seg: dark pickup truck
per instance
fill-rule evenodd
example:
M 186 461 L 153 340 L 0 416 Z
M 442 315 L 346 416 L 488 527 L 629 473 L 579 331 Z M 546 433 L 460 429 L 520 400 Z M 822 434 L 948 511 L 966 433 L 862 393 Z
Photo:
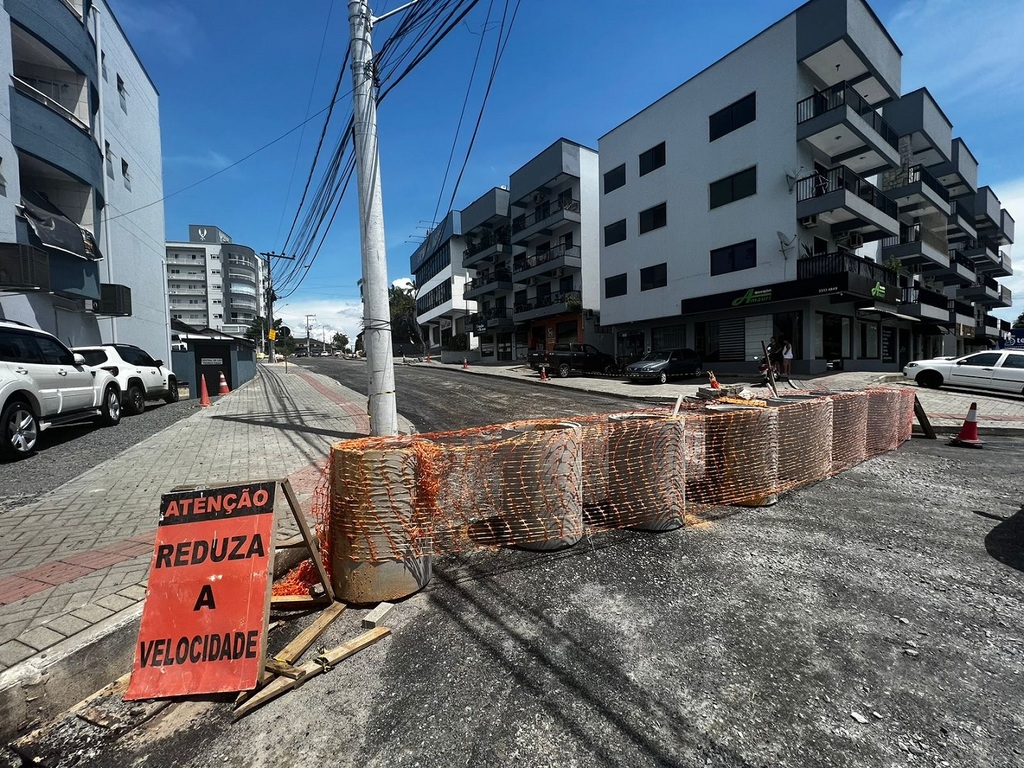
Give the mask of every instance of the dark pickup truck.
M 616 370 L 616 362 L 613 356 L 600 351 L 591 345 L 578 343 L 558 343 L 550 351 L 540 350 L 529 353 L 527 361 L 531 369 L 539 371 L 545 364 L 550 373 L 563 378 L 568 377 L 571 371 L 612 373 Z

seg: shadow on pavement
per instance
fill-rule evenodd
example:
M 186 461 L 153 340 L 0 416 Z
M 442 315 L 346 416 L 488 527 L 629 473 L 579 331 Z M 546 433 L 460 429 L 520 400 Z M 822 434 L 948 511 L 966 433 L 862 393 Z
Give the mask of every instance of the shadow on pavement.
M 282 422 L 280 414 L 269 414 L 264 417 L 220 416 L 212 416 L 211 419 L 236 422 L 262 427 L 271 427 L 276 429 L 324 436 L 339 439 L 351 439 L 365 437 L 366 435 L 362 433 L 347 432 L 306 426 L 302 424 Z
M 988 552 L 994 559 L 1019 571 L 1024 571 L 1024 504 L 1014 516 L 1004 520 L 994 527 L 985 538 L 985 545 Z

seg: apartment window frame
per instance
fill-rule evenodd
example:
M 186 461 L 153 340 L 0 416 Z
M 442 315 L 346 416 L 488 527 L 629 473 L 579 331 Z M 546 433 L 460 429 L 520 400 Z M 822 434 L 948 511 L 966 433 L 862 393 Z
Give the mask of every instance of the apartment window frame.
M 638 175 L 642 177 L 665 165 L 667 161 L 666 152 L 666 142 L 663 141 L 638 155 Z
M 127 102 L 128 93 L 123 78 L 118 74 L 116 77 L 116 86 L 122 110 L 127 114 L 128 113 Z
M 626 183 L 626 164 L 624 162 L 618 166 L 603 174 L 603 193 L 607 194 L 619 188 L 623 187 Z
M 627 295 L 628 291 L 628 273 L 625 272 L 618 275 L 610 276 L 604 279 L 604 291 L 606 299 Z
M 604 244 L 606 247 L 627 240 L 627 226 L 626 219 L 624 218 L 604 227 L 603 233 L 604 239 Z
M 709 183 L 709 210 L 713 210 L 757 194 L 757 164 Z M 748 179 L 752 179 L 752 184 L 747 187 Z
M 757 267 L 757 239 L 753 238 L 711 250 L 709 257 L 709 274 L 713 277 Z M 742 253 L 740 249 L 746 247 L 751 249 Z M 738 261 L 737 256 L 742 256 L 743 261 Z M 750 263 L 745 262 L 749 257 Z M 719 266 L 716 267 L 716 260 Z
M 121 169 L 124 185 L 126 189 L 131 190 L 131 178 L 130 167 L 126 158 L 122 158 L 121 163 Z
M 713 142 L 720 138 L 733 132 L 744 126 L 756 121 L 756 90 L 728 105 L 709 116 L 709 143 Z
M 638 213 L 638 234 L 642 235 L 647 233 L 667 226 L 667 202 L 662 202 Z
M 667 261 L 662 263 L 649 266 L 640 269 L 640 292 L 661 288 L 667 286 Z

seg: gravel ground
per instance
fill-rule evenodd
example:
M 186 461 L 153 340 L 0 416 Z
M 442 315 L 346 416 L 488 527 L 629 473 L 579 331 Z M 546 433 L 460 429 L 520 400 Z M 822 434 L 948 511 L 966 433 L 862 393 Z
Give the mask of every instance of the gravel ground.
M 170 404 L 149 401 L 143 414 L 123 417 L 118 426 L 107 428 L 99 427 L 90 422 L 54 427 L 41 433 L 36 453 L 24 459 L 0 464 L 3 481 L 0 485 L 0 513 L 52 490 L 198 410 L 198 400 L 192 399 Z

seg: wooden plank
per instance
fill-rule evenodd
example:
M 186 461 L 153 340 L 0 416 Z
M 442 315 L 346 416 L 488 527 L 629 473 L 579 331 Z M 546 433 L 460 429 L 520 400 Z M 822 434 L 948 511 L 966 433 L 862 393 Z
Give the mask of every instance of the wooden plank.
M 278 653 L 274 655 L 274 659 L 289 664 L 294 664 L 346 608 L 345 604 L 336 602 L 325 609 L 311 624 L 288 643 Z
M 297 534 L 277 544 L 277 548 L 282 549 L 290 548 L 307 547 L 308 543 L 301 534 Z
M 293 515 L 302 535 L 309 545 L 312 560 L 329 599 L 333 602 L 335 597 L 331 583 L 320 556 L 320 550 L 318 541 L 311 532 L 300 505 L 288 479 L 284 479 L 280 482 L 288 502 L 292 509 Z
M 233 711 L 233 719 L 238 719 L 266 703 L 299 686 L 311 679 L 325 672 L 332 667 L 366 647 L 375 643 L 390 633 L 390 628 L 378 627 L 326 652 L 313 661 L 299 667 L 306 673 L 304 677 L 298 680 L 280 676 Z
M 367 629 L 376 627 L 381 624 L 394 608 L 394 604 L 387 602 L 381 602 L 368 614 L 362 620 L 362 627 Z
M 269 659 L 266 664 L 266 670 L 276 675 L 298 680 L 306 675 L 305 671 L 300 668 L 274 659 Z
M 322 608 L 329 604 L 327 596 L 315 597 L 296 595 L 288 595 L 284 596 L 274 596 L 268 603 L 269 607 L 276 610 L 305 610 L 313 608 Z
M 937 439 L 937 436 L 917 396 L 915 394 L 914 409 L 915 415 L 924 433 L 924 436 L 929 439 Z

